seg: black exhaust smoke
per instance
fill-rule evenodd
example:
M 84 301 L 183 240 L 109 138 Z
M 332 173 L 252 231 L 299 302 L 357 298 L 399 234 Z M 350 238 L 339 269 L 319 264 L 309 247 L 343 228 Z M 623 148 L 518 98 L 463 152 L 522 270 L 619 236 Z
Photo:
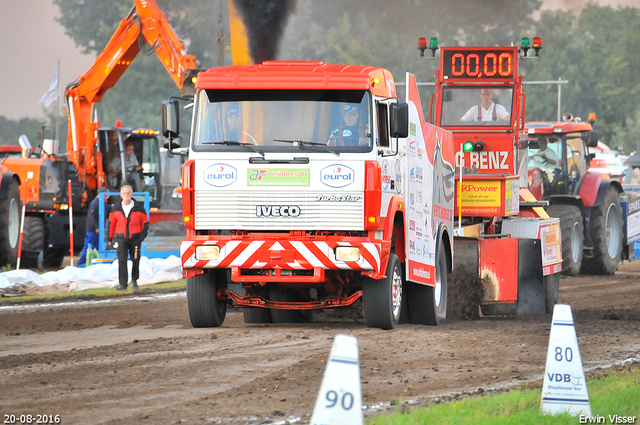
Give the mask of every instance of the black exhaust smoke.
M 247 34 L 249 39 L 249 48 L 253 61 L 258 64 L 268 60 L 276 59 L 280 40 L 281 40 L 290 13 L 294 11 L 297 0 L 233 0 L 234 4 L 240 15 L 247 30 Z

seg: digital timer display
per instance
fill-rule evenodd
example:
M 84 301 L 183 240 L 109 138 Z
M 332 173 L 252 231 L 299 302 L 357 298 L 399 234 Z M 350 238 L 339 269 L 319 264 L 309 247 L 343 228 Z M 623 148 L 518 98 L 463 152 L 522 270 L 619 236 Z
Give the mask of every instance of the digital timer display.
M 517 65 L 517 48 L 476 49 L 449 49 L 443 48 L 441 54 L 441 67 L 443 79 L 496 79 L 500 80 L 513 79 L 516 77 Z

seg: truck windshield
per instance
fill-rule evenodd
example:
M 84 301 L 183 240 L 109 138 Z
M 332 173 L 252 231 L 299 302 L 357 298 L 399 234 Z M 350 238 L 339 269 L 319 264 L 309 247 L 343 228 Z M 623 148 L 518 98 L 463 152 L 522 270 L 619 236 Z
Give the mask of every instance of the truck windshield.
M 440 125 L 445 127 L 462 126 L 507 126 L 511 124 L 513 97 L 513 88 L 477 87 L 443 87 Z
M 368 91 L 358 90 L 202 90 L 197 95 L 196 118 L 192 148 L 197 151 L 221 151 L 298 152 L 366 152 L 371 150 L 371 96 Z

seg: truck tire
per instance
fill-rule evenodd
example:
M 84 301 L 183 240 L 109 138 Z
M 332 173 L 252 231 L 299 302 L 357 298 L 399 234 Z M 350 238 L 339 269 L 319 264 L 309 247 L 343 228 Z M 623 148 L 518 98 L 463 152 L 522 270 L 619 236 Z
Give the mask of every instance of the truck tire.
M 612 274 L 617 270 L 621 255 L 623 231 L 620 198 L 616 188 L 610 187 L 608 191 L 603 204 L 597 207 L 593 207 L 591 211 L 590 226 L 589 230 L 593 244 L 593 258 L 583 263 L 583 273 L 590 274 L 608 275 Z
M 21 258 L 21 267 L 26 268 L 34 268 L 38 267 L 38 257 L 35 255 L 28 255 L 25 253 L 34 254 L 43 251 L 44 247 L 45 233 L 44 222 L 42 218 L 33 216 L 26 216 L 24 220 L 23 231 L 23 238 Z
M 554 308 L 557 303 L 559 291 L 560 277 L 558 273 L 544 276 L 545 300 L 545 309 L 547 314 L 553 313 Z
M 448 274 L 446 256 L 444 249 L 444 245 L 441 240 L 438 249 L 438 254 L 435 275 L 435 286 L 431 286 L 408 282 L 406 284 L 406 296 L 409 309 L 409 321 L 413 324 L 429 325 L 434 326 L 442 325 L 446 322 L 447 304 Z
M 224 300 L 219 300 L 218 294 L 224 282 L 219 279 L 219 274 L 206 271 L 204 274 L 187 279 L 187 299 L 189 316 L 192 326 L 196 328 L 211 327 L 219 327 L 223 324 L 226 314 L 227 308 L 227 304 Z
M 23 242 L 22 247 L 23 251 L 43 251 L 44 248 L 45 232 L 44 222 L 42 218 L 30 216 L 25 217 L 23 232 Z
M 403 279 L 399 259 L 395 253 L 391 253 L 389 257 L 385 278 L 378 280 L 368 278 L 364 278 L 362 301 L 365 321 L 366 326 L 384 329 L 394 329 L 400 321 L 403 293 Z
M 250 307 L 242 307 L 244 323 L 271 323 L 272 321 L 270 308 Z M 254 295 L 259 295 L 266 299 L 270 299 L 268 293 L 268 288 L 263 287 L 258 293 L 254 293 Z
M 575 276 L 579 274 L 583 259 L 583 240 L 584 236 L 583 219 L 579 207 L 568 205 L 551 205 L 546 209 L 549 216 L 560 219 L 560 223 L 562 242 L 562 259 L 563 257 L 562 272 L 563 275 Z
M 16 179 L 12 178 L 7 196 L 7 198 L 0 201 L 0 267 L 4 267 L 8 263 L 12 268 L 16 266 L 19 242 L 20 224 L 20 212 L 21 207 L 19 185 Z
M 43 254 L 43 266 L 47 268 L 52 268 L 59 269 L 63 263 L 64 257 L 67 251 L 65 247 L 59 246 L 57 247 L 45 247 Z
M 302 310 L 286 310 L 270 309 L 271 321 L 273 323 L 301 323 L 308 322 L 310 318 L 310 312 Z M 269 287 L 269 298 L 271 301 L 286 302 L 297 302 L 304 301 L 298 292 L 290 288 L 283 287 L 277 284 L 271 284 Z

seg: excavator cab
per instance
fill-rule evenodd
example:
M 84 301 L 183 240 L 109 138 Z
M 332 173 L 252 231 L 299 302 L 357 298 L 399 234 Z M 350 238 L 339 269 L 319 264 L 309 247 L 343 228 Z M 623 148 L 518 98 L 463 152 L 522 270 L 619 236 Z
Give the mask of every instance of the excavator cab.
M 111 191 L 118 192 L 123 184 L 127 183 L 131 185 L 134 192 L 148 192 L 150 196 L 151 207 L 158 207 L 161 201 L 162 193 L 162 185 L 159 143 L 156 132 L 152 130 L 124 128 L 99 128 L 99 149 L 102 154 L 102 166 L 106 176 L 107 188 Z

